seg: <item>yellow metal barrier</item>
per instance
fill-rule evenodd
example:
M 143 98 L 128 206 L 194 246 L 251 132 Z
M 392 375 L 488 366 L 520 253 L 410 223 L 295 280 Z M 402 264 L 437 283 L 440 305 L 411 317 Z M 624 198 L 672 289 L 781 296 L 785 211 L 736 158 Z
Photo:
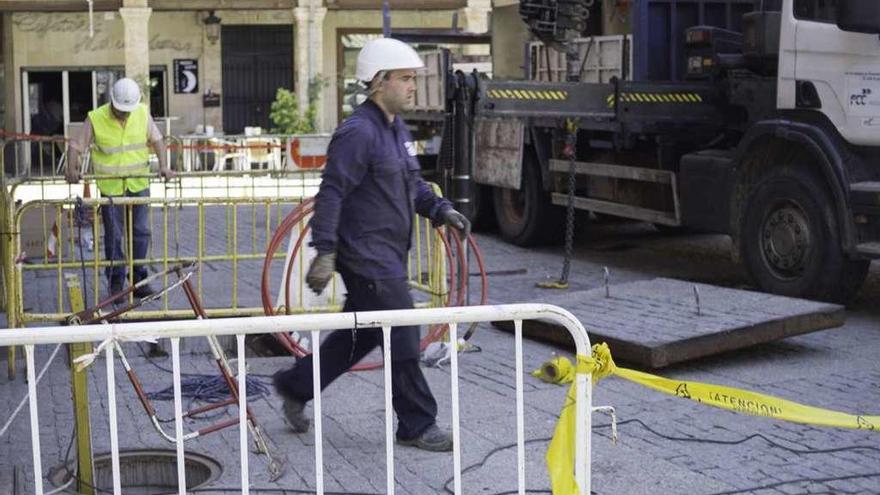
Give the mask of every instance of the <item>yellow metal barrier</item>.
M 259 299 L 260 282 L 258 274 L 266 255 L 266 247 L 277 222 L 305 198 L 301 196 L 280 196 L 273 199 L 208 197 L 198 198 L 114 198 L 113 205 L 149 204 L 151 208 L 150 224 L 153 238 L 146 260 L 131 259 L 131 225 L 129 212 L 125 227 L 128 257 L 125 262 L 130 277 L 134 264 L 165 268 L 179 262 L 197 262 L 201 267 L 195 288 L 207 303 L 209 316 L 238 316 L 264 314 Z M 48 233 L 56 226 L 60 237 L 55 258 L 6 264 L 16 275 L 15 286 L 20 295 L 11 307 L 16 321 L 24 324 L 32 322 L 62 321 L 70 312 L 64 301 L 61 281 L 65 272 L 87 270 L 90 304 L 95 305 L 106 296 L 98 286 L 103 280 L 103 270 L 114 263 L 102 258 L 103 240 L 98 223 L 99 207 L 111 204 L 107 198 L 76 200 L 32 200 L 15 209 L 13 223 L 19 232 L 22 220 L 32 209 L 40 211 L 38 217 Z M 429 293 L 433 304 L 437 305 L 445 294 L 443 260 L 437 253 L 444 254 L 432 238 L 433 230 L 423 222 L 416 222 L 416 236 L 409 271 L 413 287 Z M 183 303 L 177 307 L 165 297 L 161 309 L 133 311 L 124 317 L 132 319 L 191 317 L 191 311 Z M 89 225 L 78 225 L 74 214 L 77 203 L 95 220 Z M 330 308 L 307 308 L 302 305 L 301 276 L 293 311 L 324 311 Z M 47 305 L 49 287 L 54 293 L 54 305 Z M 85 233 L 89 233 L 94 247 L 89 252 Z M 53 272 L 54 279 L 50 285 L 45 281 L 47 272 Z M 255 280 L 241 280 L 240 275 L 250 273 Z M 213 290 L 205 295 L 206 276 Z M 273 258 L 284 259 L 286 252 L 275 252 Z M 250 210 L 249 218 L 240 214 L 242 208 Z M 19 243 L 11 251 L 21 253 L 19 236 Z M 275 274 L 273 281 L 281 282 L 283 277 Z M 227 292 L 229 297 L 218 297 L 218 292 Z M 240 239 L 249 237 L 251 242 L 242 243 Z
M 66 159 L 66 139 L 62 136 L 32 136 L 30 137 L 19 137 L 2 141 L 4 174 L 13 177 L 53 176 Z
M 319 171 L 283 171 L 262 170 L 237 172 L 187 172 L 166 183 L 153 177 L 149 197 L 112 198 L 113 205 L 149 205 L 149 224 L 152 237 L 145 260 L 132 260 L 130 208 L 125 216 L 126 263 L 129 282 L 134 264 L 164 269 L 179 262 L 196 262 L 201 266 L 195 286 L 211 317 L 262 315 L 260 275 L 268 243 L 284 216 L 318 191 Z M 0 195 L 0 220 L 3 229 L 0 243 L 8 327 L 13 328 L 36 322 L 63 321 L 71 312 L 63 291 L 65 273 L 78 273 L 87 289 L 86 304 L 93 306 L 106 297 L 104 270 L 112 264 L 104 258 L 100 208 L 111 203 L 110 199 L 85 197 L 87 183 L 92 195 L 97 195 L 93 177 L 85 176 L 80 184 L 70 185 L 57 175 L 33 176 L 4 178 Z M 407 269 L 412 287 L 425 296 L 417 298 L 420 306 L 443 306 L 448 292 L 446 276 L 446 250 L 427 220 L 414 221 L 414 240 Z M 157 319 L 192 318 L 192 312 L 184 299 L 173 292 L 150 306 L 123 314 L 124 319 Z M 320 308 L 304 305 L 303 273 L 307 267 L 302 253 L 298 258 L 300 269 L 291 303 L 291 313 L 339 310 L 335 300 Z M 272 281 L 276 294 L 283 282 L 286 251 L 273 252 Z M 9 348 L 9 376 L 15 375 L 15 351 Z M 54 256 L 47 256 L 46 248 L 55 243 Z
M 75 433 L 77 448 L 77 492 L 86 495 L 93 495 L 95 491 L 94 470 L 94 455 L 93 455 L 89 405 L 88 374 L 76 372 L 77 359 L 94 351 L 92 343 L 73 343 L 68 345 L 69 363 L 71 371 L 71 380 Z M 68 290 L 69 299 L 72 312 L 76 313 L 85 309 L 79 282 L 76 274 L 66 274 L 65 284 Z

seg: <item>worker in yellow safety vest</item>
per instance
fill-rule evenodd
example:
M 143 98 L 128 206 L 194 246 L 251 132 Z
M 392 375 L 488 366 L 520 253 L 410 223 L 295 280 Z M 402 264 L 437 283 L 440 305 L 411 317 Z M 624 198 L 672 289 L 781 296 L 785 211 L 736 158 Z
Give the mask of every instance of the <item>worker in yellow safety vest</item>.
M 100 208 L 104 231 L 104 254 L 110 265 L 106 270 L 111 295 L 123 291 L 127 274 L 123 249 L 123 241 L 127 218 L 125 207 L 111 203 L 114 197 L 149 197 L 150 149 L 158 156 L 158 174 L 167 180 L 176 174 L 167 165 L 166 150 L 162 135 L 152 118 L 146 105 L 141 104 L 141 91 L 136 82 L 127 77 L 114 82 L 110 94 L 111 103 L 105 104 L 90 112 L 79 134 L 72 139 L 69 145 L 69 156 L 66 178 L 69 183 L 79 183 L 82 172 L 82 158 L 87 150 L 91 149 L 91 162 L 98 189 L 103 197 L 110 198 L 110 205 Z M 128 228 L 131 236 L 132 257 L 135 261 L 132 271 L 132 283 L 136 284 L 148 276 L 147 266 L 136 262 L 145 258 L 150 242 L 150 232 L 148 222 L 148 204 L 131 205 L 131 224 Z M 148 283 L 134 289 L 135 297 L 143 298 L 155 293 Z

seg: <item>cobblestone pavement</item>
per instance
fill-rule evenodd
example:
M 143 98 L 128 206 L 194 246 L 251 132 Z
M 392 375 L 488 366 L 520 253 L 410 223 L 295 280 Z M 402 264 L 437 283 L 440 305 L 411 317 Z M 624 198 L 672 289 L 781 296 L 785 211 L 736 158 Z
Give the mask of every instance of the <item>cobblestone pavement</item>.
M 599 495 L 676 494 L 688 495 L 757 494 L 880 494 L 880 437 L 876 432 L 822 428 L 738 415 L 654 392 L 617 378 L 608 378 L 596 385 L 595 403 L 615 405 L 620 423 L 620 441 L 612 445 L 608 417 L 596 415 L 593 436 L 593 491 Z M 875 362 L 880 346 L 880 309 L 874 304 L 880 294 L 880 270 L 875 266 L 842 327 L 662 369 L 661 375 L 740 387 L 821 407 L 868 414 L 880 414 L 880 369 Z M 473 337 L 482 352 L 462 355 L 460 376 L 464 494 L 516 493 L 513 338 L 507 333 L 485 325 Z M 574 290 L 591 289 L 602 285 L 602 266 L 608 266 L 616 283 L 664 276 L 740 288 L 749 288 L 741 267 L 729 260 L 727 240 L 710 235 L 662 236 L 645 224 L 596 224 L 578 244 L 572 269 Z M 324 452 L 326 493 L 385 493 L 382 372 L 370 371 L 346 374 L 324 392 Z M 480 236 L 491 280 L 491 303 L 551 302 L 561 294 L 534 288 L 534 282 L 559 274 L 561 248 L 520 249 L 500 242 L 492 234 Z M 273 392 L 252 402 L 256 415 L 278 451 L 286 457 L 286 474 L 276 482 L 269 482 L 264 456 L 250 454 L 251 493 L 307 493 L 314 488 L 314 436 L 291 434 L 279 416 L 280 399 Z M 69 375 L 61 352 L 39 387 L 42 462 L 45 474 L 62 465 L 72 433 Z M 529 493 L 550 493 L 543 456 L 566 390 L 526 377 L 526 470 Z M 450 492 L 453 465 L 452 454 L 435 454 L 399 447 L 395 449 L 397 493 L 422 494 Z M 13 471 L 23 474 L 22 493 L 34 492 L 27 407 L 0 441 L 0 493 L 14 493 Z M 117 368 L 120 443 L 123 449 L 173 448 L 153 431 L 121 369 Z M 238 490 L 238 430 L 232 428 L 188 442 L 187 450 L 213 457 L 224 467 L 221 476 L 198 493 L 233 493 Z M 92 422 L 96 453 L 109 450 L 104 364 L 99 360 L 89 371 Z M 146 359 L 136 343 L 124 347 L 148 392 L 171 386 L 169 358 Z M 424 369 L 440 405 L 439 423 L 449 425 L 451 415 L 449 369 Z M 215 371 L 204 345 L 194 339 L 185 340 L 184 372 L 209 374 Z M 27 390 L 21 378 L 11 381 L 0 375 L 0 418 L 6 418 Z M 556 352 L 570 355 L 570 351 L 527 340 L 523 349 L 526 370 L 533 369 Z M 250 375 L 266 384 L 272 372 L 293 362 L 290 358 L 249 358 Z M 245 287 L 257 287 L 256 266 L 239 276 Z M 160 417 L 171 417 L 171 402 L 157 402 Z M 38 366 L 45 362 L 52 348 L 42 345 L 37 356 Z M 188 420 L 185 428 L 196 429 L 208 422 Z M 225 414 L 238 414 L 232 407 Z

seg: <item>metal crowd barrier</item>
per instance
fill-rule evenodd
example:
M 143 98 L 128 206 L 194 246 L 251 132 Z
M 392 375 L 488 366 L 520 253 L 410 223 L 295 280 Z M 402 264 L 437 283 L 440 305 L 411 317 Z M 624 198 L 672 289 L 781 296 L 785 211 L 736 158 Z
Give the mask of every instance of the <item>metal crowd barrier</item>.
M 155 322 L 124 323 L 105 325 L 31 328 L 0 332 L 0 346 L 24 345 L 27 363 L 30 419 L 35 486 L 34 493 L 43 495 L 43 474 L 40 451 L 40 432 L 34 352 L 35 345 L 102 342 L 106 366 L 113 493 L 119 495 L 121 491 L 114 357 L 115 343 L 151 339 L 170 339 L 172 351 L 178 493 L 186 495 L 183 416 L 181 394 L 180 339 L 186 337 L 235 335 L 237 344 L 239 401 L 239 435 L 241 490 L 242 495 L 249 495 L 248 443 L 245 335 L 296 331 L 309 333 L 315 342 L 320 341 L 320 332 L 355 328 L 382 327 L 384 342 L 384 362 L 391 362 L 390 327 L 449 323 L 450 340 L 456 343 L 458 324 L 504 320 L 515 322 L 515 363 L 517 434 L 517 466 L 518 494 L 526 494 L 525 471 L 524 398 L 522 340 L 522 321 L 536 319 L 549 320 L 566 328 L 574 339 L 577 355 L 589 355 L 590 347 L 586 330 L 572 314 L 559 307 L 542 304 L 518 304 L 514 305 L 480 306 L 349 313 L 293 315 L 248 318 L 246 326 L 237 318 Z M 590 443 L 592 390 L 590 374 L 578 373 L 576 377 L 575 465 L 574 475 L 581 493 L 591 493 L 590 463 L 591 455 Z M 324 494 L 323 421 L 320 385 L 320 349 L 316 347 L 313 355 L 314 397 L 315 473 L 316 493 Z M 451 355 L 451 397 L 453 440 L 454 493 L 463 494 L 461 456 L 458 355 L 454 351 Z M 386 469 L 387 494 L 395 493 L 393 417 L 390 366 L 384 366 Z
M 240 264 L 263 262 L 268 241 L 282 217 L 316 190 L 318 180 L 304 177 L 284 185 L 280 181 L 260 187 L 256 180 L 266 172 L 247 173 L 244 182 L 230 183 L 237 175 L 230 174 L 225 177 L 182 177 L 175 183 L 154 183 L 152 189 L 162 191 L 149 197 L 81 199 L 74 189 L 78 186 L 56 185 L 72 191 L 74 197 L 65 199 L 34 199 L 17 204 L 15 186 L 11 191 L 5 219 L 13 234 L 5 236 L 5 251 L 18 257 L 23 253 L 20 234 L 24 228 L 40 231 L 39 245 L 49 245 L 54 231 L 57 238 L 56 253 L 51 259 L 39 253 L 27 260 L 4 259 L 4 271 L 16 275 L 6 298 L 11 321 L 17 323 L 63 320 L 70 313 L 64 302 L 62 282 L 64 271 L 86 269 L 90 276 L 88 302 L 93 305 L 100 300 L 103 269 L 112 263 L 103 258 L 103 236 L 99 227 L 100 207 L 112 204 L 117 206 L 149 205 L 152 240 L 146 259 L 138 261 L 131 259 L 130 253 L 125 261 L 129 274 L 136 263 L 165 268 L 180 261 L 212 265 L 216 273 L 227 263 L 231 276 L 228 281 L 232 296 L 226 307 L 209 306 L 209 316 L 238 316 L 264 314 L 261 306 L 243 307 L 240 300 L 239 277 L 244 270 Z M 444 288 L 430 285 L 440 283 L 432 273 L 445 265 L 437 263 L 438 248 L 432 237 L 433 231 L 427 218 L 415 223 L 415 244 L 410 256 L 409 272 L 412 286 L 430 294 L 436 303 Z M 55 274 L 55 311 L 29 312 L 24 310 L 26 293 L 21 288 L 27 273 L 52 270 Z M 166 299 L 161 310 L 133 312 L 131 318 L 163 318 L 189 316 L 189 311 L 170 308 Z M 131 223 L 126 221 L 126 243 L 131 244 Z M 199 295 L 204 296 L 204 284 L 200 276 L 198 283 Z M 302 291 L 298 289 L 298 309 L 302 311 Z M 39 225 L 22 225 L 26 216 Z M 199 187 L 187 188 L 188 181 L 199 182 Z M 90 252 L 81 245 L 93 241 Z M 279 259 L 286 255 L 283 251 L 272 254 Z M 302 290 L 302 278 L 296 282 Z M 90 224 L 77 226 L 78 221 Z M 45 300 L 46 293 L 38 295 Z
M 186 172 L 197 171 L 246 171 L 256 169 L 285 170 L 291 171 L 320 169 L 325 163 L 331 134 L 283 135 L 268 134 L 260 135 L 220 135 L 187 134 L 165 136 L 168 162 L 173 169 Z M 7 138 L 1 143 L 4 174 L 17 178 L 62 175 L 67 165 L 67 139 L 63 136 L 42 136 L 11 133 L 0 130 L 0 138 Z M 158 162 L 153 156 L 153 163 Z
M 230 169 L 240 171 L 261 168 L 279 170 L 301 170 L 318 169 L 324 165 L 331 134 L 287 135 L 264 134 L 258 135 L 220 135 L 188 134 L 174 137 L 169 144 L 169 150 L 179 158 L 179 170 L 186 171 L 210 170 L 217 171 Z
M 11 134 L 0 131 L 0 137 L 6 137 L 0 148 L 4 174 L 12 177 L 51 176 L 55 174 L 61 164 L 65 163 L 67 140 L 62 136 L 44 136 Z
M 319 170 L 178 171 L 178 176 L 167 183 L 151 175 L 150 197 L 113 198 L 113 205 L 150 205 L 149 222 L 152 235 L 147 257 L 139 262 L 131 259 L 131 230 L 130 211 L 125 221 L 126 264 L 129 277 L 136 262 L 160 271 L 180 262 L 198 262 L 202 267 L 195 285 L 210 317 L 261 315 L 259 273 L 270 237 L 287 213 L 318 191 Z M 104 269 L 112 264 L 104 258 L 100 208 L 109 205 L 111 200 L 97 197 L 94 176 L 85 176 L 80 184 L 69 185 L 58 175 L 64 168 L 49 171 L 42 168 L 0 178 L 0 260 L 3 272 L 3 303 L 10 329 L 37 322 L 63 321 L 71 312 L 63 293 L 64 273 L 78 272 L 87 288 L 86 305 L 91 307 L 106 297 Z M 414 221 L 415 239 L 409 260 L 410 285 L 422 294 L 420 305 L 441 306 L 447 293 L 443 247 L 436 238 L 428 220 Z M 170 301 L 166 295 L 157 304 L 121 315 L 128 319 L 160 319 L 192 317 L 184 301 Z M 292 283 L 290 312 L 339 310 L 340 304 L 333 296 L 326 305 L 314 306 L 305 297 L 303 256 L 299 257 L 298 277 Z M 29 140 L 6 142 L 2 156 L 17 155 L 21 149 L 58 145 L 55 141 Z M 229 298 L 218 298 L 216 293 L 205 292 L 206 284 L 213 289 L 223 284 L 228 287 Z M 15 376 L 15 350 L 9 348 L 8 376 Z M 273 252 L 273 260 L 285 260 L 285 252 Z M 50 245 L 55 245 L 52 257 L 45 252 Z M 279 282 L 272 290 L 283 293 Z M 253 272 L 253 281 L 241 276 Z M 273 283 L 284 277 L 274 275 Z M 49 273 L 55 284 L 46 280 Z

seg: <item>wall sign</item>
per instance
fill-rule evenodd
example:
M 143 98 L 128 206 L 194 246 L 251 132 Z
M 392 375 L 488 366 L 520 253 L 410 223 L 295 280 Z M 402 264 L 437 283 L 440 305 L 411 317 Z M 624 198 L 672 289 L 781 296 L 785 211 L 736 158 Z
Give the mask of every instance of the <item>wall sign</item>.
M 210 90 L 203 95 L 203 107 L 221 107 L 221 95 L 214 92 Z
M 198 60 L 194 59 L 173 59 L 174 71 L 174 83 L 175 93 L 189 94 L 198 92 Z

